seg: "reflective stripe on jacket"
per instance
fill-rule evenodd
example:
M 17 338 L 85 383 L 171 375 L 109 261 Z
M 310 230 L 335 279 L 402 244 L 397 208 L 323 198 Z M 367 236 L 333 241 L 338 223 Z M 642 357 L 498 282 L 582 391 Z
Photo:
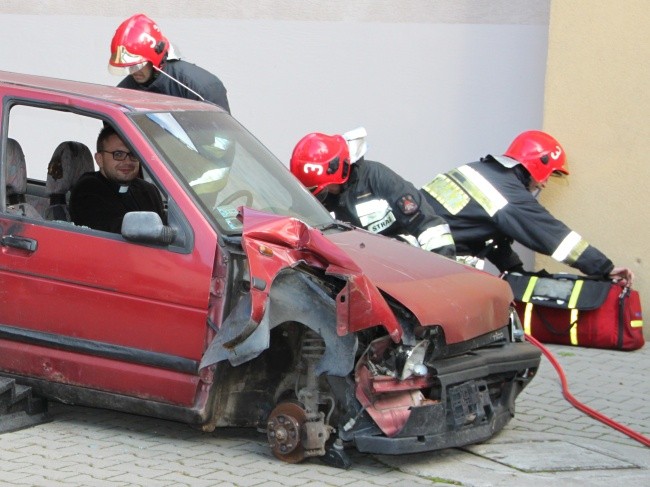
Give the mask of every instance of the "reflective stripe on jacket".
M 351 174 L 339 196 L 329 195 L 324 202 L 327 209 L 332 212 L 336 218 L 372 232 L 394 237 L 405 234 L 414 236 L 422 248 L 448 256 L 453 257 L 455 248 L 449 225 L 438 216 L 422 196 L 421 192 L 386 166 L 378 162 L 362 159 L 351 165 Z
M 458 255 L 478 255 L 490 240 L 498 245 L 487 254 L 487 258 L 501 271 L 520 265 L 521 261 L 509 244 L 514 240 L 535 251 L 552 257 L 589 275 L 604 275 L 611 271 L 613 264 L 604 254 L 589 244 L 579 235 L 549 213 L 527 189 L 514 168 L 506 168 L 490 156 L 480 161 L 474 162 L 437 176 L 420 190 L 437 214 L 441 216 L 450 224 Z

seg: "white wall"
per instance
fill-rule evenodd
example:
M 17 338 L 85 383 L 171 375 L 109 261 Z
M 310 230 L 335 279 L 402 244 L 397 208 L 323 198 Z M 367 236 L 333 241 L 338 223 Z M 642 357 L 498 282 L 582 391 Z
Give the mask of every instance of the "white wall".
M 298 1 L 179 2 L 17 1 L 4 0 L 0 5 L 1 69 L 109 84 L 120 81 L 106 72 L 110 42 L 117 25 L 132 13 L 143 12 L 155 19 L 166 36 L 179 47 L 185 58 L 217 74 L 227 86 L 232 113 L 287 164 L 295 143 L 308 132 L 340 133 L 363 124 L 369 131 L 367 158 L 383 162 L 420 187 L 439 172 L 490 153 L 502 153 L 516 134 L 529 128 L 541 128 L 548 28 L 548 0 L 438 1 L 423 0 Z

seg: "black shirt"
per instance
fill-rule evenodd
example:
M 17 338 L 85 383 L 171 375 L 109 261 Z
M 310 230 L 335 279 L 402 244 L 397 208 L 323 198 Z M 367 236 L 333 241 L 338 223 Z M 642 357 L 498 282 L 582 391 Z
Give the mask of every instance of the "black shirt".
M 126 213 L 132 211 L 152 211 L 159 214 L 165 225 L 167 221 L 161 196 L 155 185 L 138 178 L 134 179 L 128 186 L 109 181 L 98 171 L 83 174 L 73 188 L 71 192 L 69 209 L 72 221 L 77 225 L 87 226 L 94 229 L 117 233 L 121 233 L 122 220 Z

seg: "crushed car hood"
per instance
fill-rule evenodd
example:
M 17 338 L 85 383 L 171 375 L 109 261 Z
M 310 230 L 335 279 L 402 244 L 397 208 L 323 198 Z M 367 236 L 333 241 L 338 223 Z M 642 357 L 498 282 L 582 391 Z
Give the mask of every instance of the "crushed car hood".
M 401 335 L 400 328 L 380 292 L 391 297 L 409 310 L 423 326 L 442 326 L 448 344 L 465 341 L 506 326 L 509 318 L 509 307 L 513 297 L 510 287 L 506 282 L 492 275 L 400 241 L 353 228 L 349 230 L 323 233 L 294 218 L 280 216 L 245 208 L 240 210 L 244 226 L 242 235 L 251 270 L 252 322 L 259 323 L 264 312 L 269 284 L 281 269 L 294 265 L 299 261 L 325 268 L 327 272 L 345 277 L 349 283 L 346 300 L 350 305 L 349 328 L 339 322 L 339 334 L 382 323 L 396 340 Z M 264 257 L 265 253 L 274 257 Z
M 378 288 L 409 309 L 422 325 L 442 325 L 447 343 L 461 342 L 503 327 L 507 324 L 509 316 L 509 306 L 513 298 L 510 286 L 498 277 L 413 246 L 404 242 L 380 236 L 358 229 L 327 235 L 328 239 L 348 254 Z

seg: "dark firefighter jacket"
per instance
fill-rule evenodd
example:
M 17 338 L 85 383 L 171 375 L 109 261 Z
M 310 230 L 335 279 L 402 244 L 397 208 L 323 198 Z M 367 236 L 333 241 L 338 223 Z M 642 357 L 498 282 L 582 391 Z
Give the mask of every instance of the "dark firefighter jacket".
M 406 181 L 386 166 L 378 162 L 362 159 L 350 166 L 350 177 L 344 185 L 340 195 L 328 195 L 324 202 L 325 207 L 334 214 L 336 218 L 372 232 L 394 237 L 402 235 L 409 235 L 416 238 L 420 247 L 448 257 L 455 257 L 455 249 L 449 227 L 443 219 L 436 215 L 432 208 L 425 202 L 421 194 L 410 182 Z
M 217 76 L 194 64 L 178 59 L 166 61 L 162 69 L 167 74 L 193 90 L 202 96 L 204 100 L 218 105 L 230 113 L 230 109 L 225 86 Z M 119 83 L 118 87 L 140 90 L 197 100 L 201 100 L 196 95 L 163 74 L 154 71 L 154 80 L 146 85 L 138 84 L 130 74 Z
M 490 155 L 480 161 L 470 163 L 436 177 L 421 190 L 438 215 L 442 216 L 450 226 L 458 255 L 484 256 L 501 271 L 523 269 L 522 262 L 511 246 L 513 240 L 536 252 L 551 256 L 556 260 L 578 269 L 584 274 L 598 276 L 608 275 L 614 267 L 613 263 L 600 251 L 586 242 L 583 238 L 549 213 L 527 189 L 527 174 L 521 165 L 508 169 Z M 492 245 L 486 246 L 490 240 Z

